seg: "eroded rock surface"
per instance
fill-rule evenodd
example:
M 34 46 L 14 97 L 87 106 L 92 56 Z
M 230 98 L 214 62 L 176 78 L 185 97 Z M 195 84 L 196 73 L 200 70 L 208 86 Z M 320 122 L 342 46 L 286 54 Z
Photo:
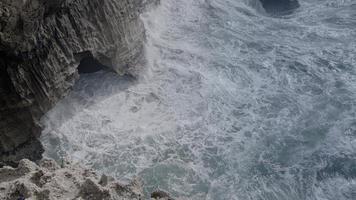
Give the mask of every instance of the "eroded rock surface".
M 69 92 L 78 77 L 77 68 L 82 58 L 93 57 L 103 65 L 111 67 L 119 73 L 129 73 L 133 71 L 133 66 L 140 62 L 144 37 L 144 28 L 142 23 L 139 19 L 139 15 L 148 1 L 143 0 L 14 0 L 0 0 L 0 167 L 3 163 L 14 165 L 21 159 L 26 158 L 33 160 L 41 159 L 42 147 L 38 140 L 41 130 L 39 122 L 40 117 Z
M 27 199 L 42 200 L 82 199 L 89 200 L 98 200 L 145 199 L 143 194 L 142 185 L 139 180 L 133 180 L 131 184 L 126 185 L 119 183 L 112 178 L 107 177 L 104 175 L 98 176 L 95 172 L 67 162 L 61 166 L 57 165 L 53 160 L 44 159 L 38 165 L 28 160 L 21 160 L 17 168 L 8 167 L 0 168 L 0 199 L 7 200 L 15 200 L 22 196 Z M 105 184 L 103 181 L 105 178 Z

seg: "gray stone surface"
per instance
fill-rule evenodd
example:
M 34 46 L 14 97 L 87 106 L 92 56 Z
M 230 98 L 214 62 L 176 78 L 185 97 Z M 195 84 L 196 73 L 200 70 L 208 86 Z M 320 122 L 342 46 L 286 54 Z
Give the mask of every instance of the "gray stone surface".
M 17 168 L 8 167 L 0 168 L 0 199 L 5 200 L 15 200 L 22 196 L 27 199 L 40 200 L 61 200 L 65 199 L 92 200 L 135 200 L 144 199 L 144 196 L 141 182 L 137 179 L 133 180 L 130 184 L 125 185 L 118 182 L 113 179 L 108 180 L 105 185 L 100 183 L 100 176 L 93 171 L 84 168 L 79 165 L 75 165 L 67 161 L 61 168 L 52 160 L 44 159 L 38 165 L 28 160 L 21 160 Z
M 81 59 L 87 56 L 92 56 L 102 64 L 111 67 L 120 74 L 133 72 L 134 68 L 141 60 L 142 47 L 144 38 L 144 28 L 139 16 L 147 1 L 143 0 L 0 0 L 0 167 L 2 163 L 15 165 L 20 159 L 25 158 L 32 160 L 41 159 L 42 147 L 38 140 L 41 130 L 39 122 L 40 117 L 69 92 L 78 77 L 77 68 Z

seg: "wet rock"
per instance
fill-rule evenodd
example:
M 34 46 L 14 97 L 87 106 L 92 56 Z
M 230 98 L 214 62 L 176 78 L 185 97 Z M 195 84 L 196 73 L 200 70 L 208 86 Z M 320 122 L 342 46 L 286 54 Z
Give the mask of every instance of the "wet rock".
M 112 177 L 108 176 L 104 174 L 103 173 L 100 179 L 99 184 L 103 186 L 107 186 L 108 183 L 113 181 L 115 179 Z
M 174 199 L 170 197 L 170 195 L 166 192 L 161 190 L 157 190 L 155 191 L 151 194 L 151 198 L 157 200 L 174 200 Z

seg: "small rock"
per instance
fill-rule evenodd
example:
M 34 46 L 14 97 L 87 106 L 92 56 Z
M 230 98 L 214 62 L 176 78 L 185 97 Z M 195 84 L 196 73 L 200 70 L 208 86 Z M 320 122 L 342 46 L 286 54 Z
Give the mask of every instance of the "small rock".
M 167 192 L 161 190 L 157 190 L 155 191 L 151 194 L 151 198 L 153 199 L 160 200 L 173 200 L 175 199 L 171 198 Z
M 31 196 L 31 191 L 27 186 L 25 183 L 17 181 L 11 186 L 10 191 L 10 200 L 11 198 L 15 199 L 23 197 L 23 198 L 27 198 Z
M 41 159 L 40 166 L 41 167 L 42 167 L 50 171 L 54 171 L 60 168 L 59 166 L 54 160 L 50 159 L 43 159 L 42 161 Z
M 103 186 L 106 186 L 108 183 L 108 177 L 104 174 L 103 174 L 100 179 L 99 184 Z
M 38 166 L 33 162 L 27 159 L 24 159 L 20 161 L 17 170 L 18 168 L 17 172 L 18 171 L 22 174 L 26 174 L 32 171 L 34 171 L 38 169 Z

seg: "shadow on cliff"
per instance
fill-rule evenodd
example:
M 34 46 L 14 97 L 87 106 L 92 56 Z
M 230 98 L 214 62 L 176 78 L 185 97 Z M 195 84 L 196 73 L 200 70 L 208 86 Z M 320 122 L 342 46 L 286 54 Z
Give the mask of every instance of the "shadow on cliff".
M 89 56 L 82 59 L 77 69 L 79 74 L 85 74 L 97 72 L 102 70 L 111 71 L 113 70 L 109 70 L 110 68 L 102 64 L 97 60 L 94 58 Z

